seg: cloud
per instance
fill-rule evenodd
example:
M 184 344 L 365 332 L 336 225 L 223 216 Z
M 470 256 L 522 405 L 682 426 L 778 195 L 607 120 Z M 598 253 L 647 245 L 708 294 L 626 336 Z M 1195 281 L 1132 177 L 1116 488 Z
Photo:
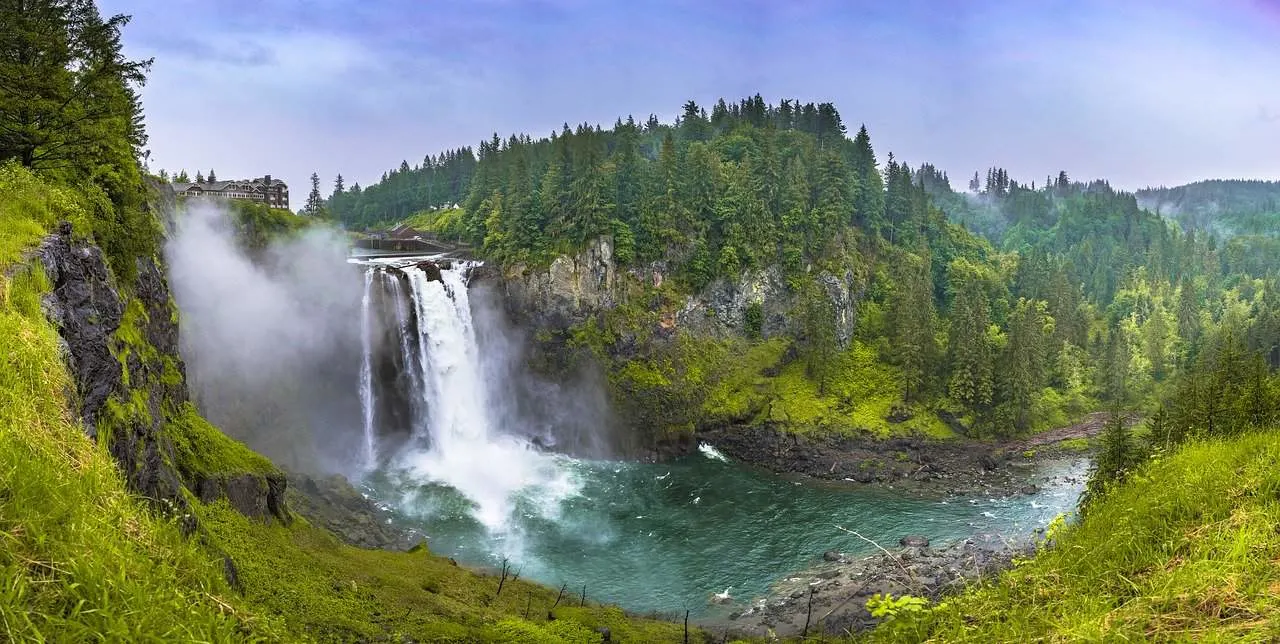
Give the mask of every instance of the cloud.
M 137 0 L 103 0 L 104 10 L 135 13 L 125 39 L 131 54 L 156 56 L 156 68 L 144 94 L 156 166 L 216 166 L 220 175 L 283 175 L 301 196 L 311 171 L 367 184 L 404 159 L 412 164 L 427 154 L 514 132 L 545 134 L 565 123 L 612 123 L 615 117 L 655 113 L 669 120 L 689 97 L 704 103 L 758 93 L 773 101 L 785 97 L 834 102 L 850 124 L 867 123 L 878 151 L 916 163 L 931 161 L 958 177 L 997 163 L 1028 180 L 1065 169 L 1074 177 L 1108 176 L 1118 186 L 1173 183 L 1211 176 L 1276 176 L 1280 167 L 1272 152 L 1280 143 L 1266 106 L 1280 104 L 1273 70 L 1280 67 L 1280 23 L 1273 8 L 1246 0 L 1137 2 L 939 3 L 909 0 L 891 4 L 828 1 L 712 3 L 666 0 L 645 5 L 585 3 L 578 0 L 360 3 L 335 0 L 142 3 Z

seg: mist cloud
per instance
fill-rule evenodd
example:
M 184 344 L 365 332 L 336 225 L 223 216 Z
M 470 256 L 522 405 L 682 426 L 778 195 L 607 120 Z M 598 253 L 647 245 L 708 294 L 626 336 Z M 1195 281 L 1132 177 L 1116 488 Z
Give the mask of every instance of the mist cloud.
M 336 231 L 316 227 L 293 239 L 270 246 L 255 263 L 237 244 L 229 213 L 213 205 L 200 203 L 179 214 L 176 229 L 166 248 L 172 286 L 182 317 L 182 348 L 194 399 L 211 422 L 289 468 L 351 472 L 358 464 L 353 460 L 360 434 L 360 404 L 356 392 L 360 351 L 360 306 L 362 279 L 359 269 L 346 263 L 347 244 Z

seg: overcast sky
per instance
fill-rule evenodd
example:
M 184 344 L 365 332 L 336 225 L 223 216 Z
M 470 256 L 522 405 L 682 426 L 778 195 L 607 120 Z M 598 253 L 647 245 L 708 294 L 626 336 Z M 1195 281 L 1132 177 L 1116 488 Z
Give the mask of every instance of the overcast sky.
M 564 122 L 612 124 L 617 116 L 655 114 L 669 122 L 688 98 L 703 104 L 761 93 L 771 104 L 784 97 L 835 104 L 851 130 L 865 122 L 881 160 L 890 152 L 914 165 L 927 160 L 948 171 L 958 188 L 977 170 L 999 164 L 1025 182 L 1065 169 L 1073 178 L 1107 178 L 1120 188 L 1178 184 L 1204 178 L 1280 178 L 1280 0 L 970 1 L 837 2 L 792 0 L 613 2 L 581 0 L 510 1 L 308 0 L 98 0 L 103 12 L 134 14 L 125 36 L 127 53 L 156 59 L 144 96 L 153 168 L 216 170 L 220 179 L 272 174 L 290 182 L 295 206 L 301 206 L 311 171 L 318 171 L 327 195 L 335 175 L 366 185 L 405 158 L 414 165 L 427 154 L 518 131 L 544 136 Z

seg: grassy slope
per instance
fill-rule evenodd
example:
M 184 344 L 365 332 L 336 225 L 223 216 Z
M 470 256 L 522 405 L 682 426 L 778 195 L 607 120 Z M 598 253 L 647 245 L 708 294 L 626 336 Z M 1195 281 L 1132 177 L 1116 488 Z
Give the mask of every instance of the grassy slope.
M 267 641 L 393 639 L 400 634 L 422 641 L 596 642 L 595 626 L 607 626 L 624 641 L 678 641 L 682 633 L 679 625 L 632 618 L 612 607 L 560 605 L 552 622 L 545 618 L 556 591 L 523 582 L 507 584 L 497 601 L 490 601 L 497 580 L 460 569 L 431 554 L 364 551 L 340 545 L 332 536 L 299 520 L 289 527 L 246 520 L 222 502 L 206 507 L 191 499 L 205 531 L 203 539 L 183 539 L 175 521 L 153 515 L 140 500 L 128 493 L 110 454 L 85 436 L 67 401 L 74 386 L 60 357 L 57 332 L 44 316 L 39 299 L 50 287 L 42 272 L 21 259 L 58 220 L 86 221 L 75 191 L 50 186 L 12 165 L 0 167 L 0 394 L 0 641 Z M 274 469 L 270 462 L 217 431 L 188 406 L 169 411 L 166 431 L 175 444 L 179 466 L 208 474 Z M 136 351 L 151 378 L 172 378 L 162 359 L 137 331 L 146 313 L 131 302 L 117 337 L 121 360 Z M 223 574 L 222 553 L 237 561 L 243 595 L 229 588 Z M 139 400 L 114 401 L 119 416 L 146 412 Z M 521 619 L 532 596 L 531 620 Z
M 1230 440 L 1195 444 L 1145 467 L 1130 483 L 1117 488 L 1078 525 L 1066 528 L 1057 538 L 1057 546 L 1004 574 L 998 582 L 947 601 L 921 618 L 889 625 L 873 633 L 871 639 L 887 641 L 1132 641 L 1153 640 L 1266 641 L 1280 640 L 1280 430 Z
M 193 543 L 182 538 L 175 523 L 152 516 L 126 490 L 110 456 L 86 437 L 68 406 L 66 393 L 74 388 L 59 355 L 58 336 L 40 308 L 40 296 L 50 287 L 41 270 L 16 267 L 16 262 L 58 218 L 81 218 L 72 193 L 44 186 L 23 172 L 0 166 L 0 272 L 11 276 L 0 279 L 0 498 L 0 639 L 15 641 L 43 639 L 73 641 L 101 638 L 130 641 L 203 639 L 221 641 L 251 636 L 241 628 L 252 626 L 256 634 L 269 637 L 280 633 L 273 624 L 232 614 L 238 611 L 213 557 Z
M 329 641 L 351 641 L 388 636 L 397 641 L 403 635 L 418 641 L 556 641 L 552 635 L 567 636 L 569 641 L 600 641 L 595 627 L 609 627 L 614 637 L 626 642 L 665 642 L 681 640 L 681 625 L 627 617 L 619 609 L 591 604 L 580 608 L 578 592 L 570 589 L 555 610 L 556 621 L 547 621 L 548 611 L 556 600 L 558 590 L 509 578 L 498 595 L 499 578 L 470 571 L 423 550 L 407 553 L 357 549 L 339 543 L 333 536 L 298 519 L 292 526 L 266 525 L 244 518 L 223 502 L 198 509 L 204 526 L 237 563 L 249 602 L 268 613 L 281 615 L 291 630 Z M 522 620 L 527 608 L 530 620 Z

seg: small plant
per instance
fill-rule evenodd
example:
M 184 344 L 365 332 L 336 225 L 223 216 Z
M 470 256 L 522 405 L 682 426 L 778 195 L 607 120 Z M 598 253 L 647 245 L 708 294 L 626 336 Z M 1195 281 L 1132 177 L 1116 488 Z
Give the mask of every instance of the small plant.
M 865 606 L 874 618 L 887 620 L 892 619 L 904 613 L 912 613 L 924 610 L 928 604 L 928 599 L 909 595 L 905 595 L 895 598 L 889 593 L 872 595 L 867 601 Z
M 747 307 L 744 313 L 744 330 L 747 336 L 753 340 L 757 340 L 761 338 L 763 325 L 763 314 L 761 302 L 752 302 Z
M 1036 453 L 1035 449 L 1029 449 L 1022 453 L 1023 457 L 1027 459 L 1031 459 L 1035 457 Z
M 911 460 L 910 456 L 907 452 L 903 451 L 897 451 L 894 455 L 895 460 L 899 462 L 907 462 Z

